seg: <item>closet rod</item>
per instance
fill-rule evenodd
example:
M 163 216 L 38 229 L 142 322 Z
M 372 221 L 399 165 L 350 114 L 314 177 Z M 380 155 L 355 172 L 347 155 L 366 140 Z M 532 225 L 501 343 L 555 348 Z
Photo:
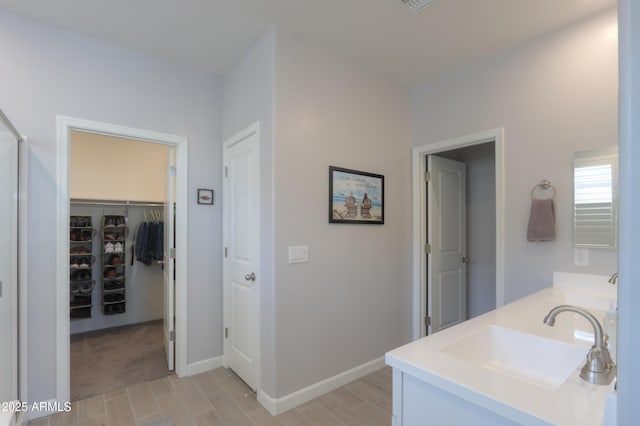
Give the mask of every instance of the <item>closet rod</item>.
M 163 203 L 155 202 L 133 201 L 102 200 L 92 199 L 70 199 L 71 204 L 93 205 L 102 206 L 131 206 L 154 207 L 163 207 L 166 205 Z

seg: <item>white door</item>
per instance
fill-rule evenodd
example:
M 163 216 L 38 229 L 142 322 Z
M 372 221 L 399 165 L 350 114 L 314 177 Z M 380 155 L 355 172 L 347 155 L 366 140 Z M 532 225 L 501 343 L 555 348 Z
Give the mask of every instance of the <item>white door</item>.
M 428 309 L 430 320 L 429 334 L 457 324 L 467 319 L 466 265 L 468 261 L 466 257 L 466 187 L 465 164 L 431 155 L 426 158 L 430 178 L 428 184 L 428 242 L 430 249 L 428 256 Z
M 18 163 L 18 142 L 10 133 L 0 130 L 0 235 L 3 235 L 0 239 L 0 335 L 2 339 L 0 346 L 0 400 L 5 402 L 17 399 L 17 281 L 17 233 L 18 225 L 17 221 Z
M 258 348 L 259 342 L 258 305 L 258 287 L 260 283 L 259 263 L 260 231 L 260 192 L 259 137 L 257 131 L 253 128 L 225 142 L 223 157 L 224 165 L 224 190 L 223 194 L 224 214 L 223 222 L 224 256 L 223 262 L 225 339 L 224 350 L 225 365 L 230 368 L 255 391 L 258 383 Z
M 175 193 L 175 178 L 176 174 L 175 161 L 175 156 L 176 150 L 172 147 L 169 152 L 169 158 L 167 166 L 167 192 L 165 202 L 164 227 L 164 303 L 164 344 L 169 371 L 175 369 L 175 302 L 175 277 L 174 273 L 175 263 L 174 213 Z

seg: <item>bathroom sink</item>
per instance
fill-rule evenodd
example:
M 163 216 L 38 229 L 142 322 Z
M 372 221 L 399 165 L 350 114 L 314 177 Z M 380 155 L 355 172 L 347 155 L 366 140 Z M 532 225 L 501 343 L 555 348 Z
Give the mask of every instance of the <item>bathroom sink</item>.
M 524 333 L 497 326 L 488 326 L 476 333 L 443 348 L 442 352 L 472 364 L 524 381 L 552 390 L 559 388 L 574 371 L 584 363 L 588 350 L 583 346 L 579 346 Z

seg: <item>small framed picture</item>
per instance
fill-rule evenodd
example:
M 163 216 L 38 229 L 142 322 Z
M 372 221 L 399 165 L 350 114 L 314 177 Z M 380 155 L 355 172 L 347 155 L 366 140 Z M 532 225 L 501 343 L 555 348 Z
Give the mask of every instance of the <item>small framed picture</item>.
M 376 174 L 330 166 L 329 171 L 329 223 L 384 224 L 384 176 Z
M 213 205 L 214 203 L 214 190 L 210 189 L 198 189 L 198 204 L 209 205 Z

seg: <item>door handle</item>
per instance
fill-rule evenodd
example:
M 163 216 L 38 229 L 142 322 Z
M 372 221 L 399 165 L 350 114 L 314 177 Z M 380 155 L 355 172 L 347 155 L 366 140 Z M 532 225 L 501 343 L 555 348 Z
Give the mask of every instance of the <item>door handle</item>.
M 467 257 L 462 257 L 461 260 L 464 263 L 469 263 L 470 259 Z
M 244 276 L 245 280 L 250 281 L 255 281 L 256 278 L 255 273 L 251 272 L 253 273 L 247 274 Z

